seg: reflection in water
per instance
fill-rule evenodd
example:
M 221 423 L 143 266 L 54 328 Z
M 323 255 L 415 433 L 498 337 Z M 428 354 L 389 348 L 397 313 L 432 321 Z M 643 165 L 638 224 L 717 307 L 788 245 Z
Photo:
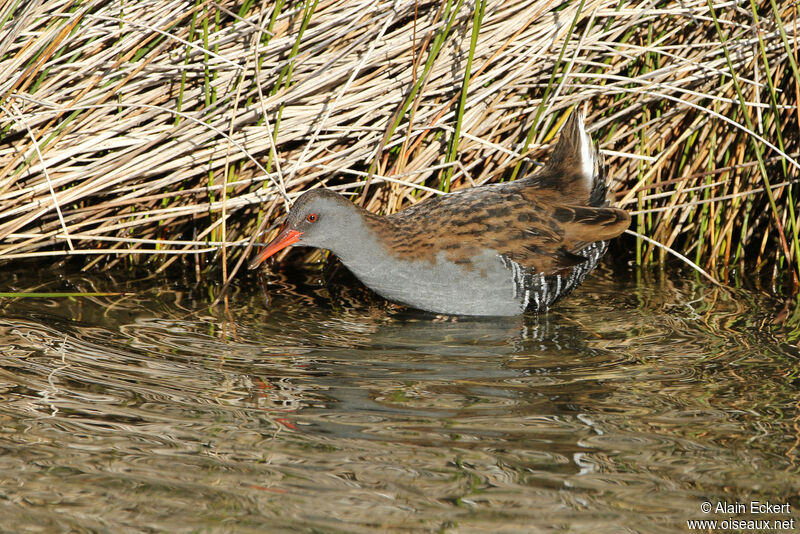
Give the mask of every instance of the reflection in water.
M 0 461 L 3 528 L 12 532 L 97 531 L 375 532 L 386 531 L 524 532 L 563 529 L 595 532 L 684 531 L 687 519 L 703 519 L 698 506 L 705 500 L 789 502 L 798 510 L 798 350 L 792 329 L 772 323 L 779 306 L 766 297 L 744 291 L 723 291 L 684 281 L 655 280 L 618 282 L 601 271 L 570 299 L 548 314 L 516 318 L 443 321 L 377 300 L 349 281 L 307 285 L 305 279 L 272 279 L 269 308 L 253 280 L 242 280 L 231 296 L 229 309 L 209 309 L 208 291 L 179 281 L 70 277 L 39 281 L 39 290 L 126 290 L 135 296 L 80 299 L 4 301 L 0 314 Z M 7 272 L 6 288 L 20 284 Z

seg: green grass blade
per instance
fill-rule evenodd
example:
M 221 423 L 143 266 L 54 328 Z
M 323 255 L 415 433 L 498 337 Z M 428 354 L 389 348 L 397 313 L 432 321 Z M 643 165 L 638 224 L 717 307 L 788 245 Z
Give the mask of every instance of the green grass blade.
M 711 0 L 707 0 L 717 34 L 720 40 L 727 64 L 731 74 L 732 80 L 739 102 L 741 112 L 748 127 L 751 131 L 755 131 L 752 120 L 748 112 L 746 102 L 732 61 L 726 45 L 727 40 L 722 31 Z M 758 161 L 758 167 L 764 183 L 764 187 L 773 215 L 775 223 L 779 230 L 779 236 L 786 249 L 787 261 L 789 261 L 788 252 L 788 246 L 785 242 L 785 237 L 779 211 L 776 204 L 762 154 L 762 148 L 755 138 L 750 137 L 751 142 Z M 795 267 L 793 271 L 796 279 L 800 269 L 800 250 L 795 248 Z M 792 216 L 792 228 L 794 236 L 794 243 L 798 243 L 796 227 Z
M 556 77 L 560 70 L 567 47 L 584 7 L 586 0 L 581 0 L 566 36 L 557 60 L 550 77 L 543 96 L 537 109 L 533 122 L 521 149 L 519 153 L 525 153 L 533 138 L 537 130 L 541 116 L 550 93 L 552 90 Z M 522 159 L 520 159 L 515 166 L 510 179 L 513 181 L 517 177 L 522 165 Z
M 452 137 L 446 162 L 450 163 L 454 162 L 456 158 L 467 96 L 468 88 L 470 82 L 473 60 L 482 21 L 486 5 L 486 0 L 479 0 L 474 11 L 471 40 L 469 52 L 462 85 L 454 132 Z M 453 172 L 453 166 L 448 166 L 445 176 L 440 184 L 440 189 L 449 193 L 450 187 L 450 182 Z

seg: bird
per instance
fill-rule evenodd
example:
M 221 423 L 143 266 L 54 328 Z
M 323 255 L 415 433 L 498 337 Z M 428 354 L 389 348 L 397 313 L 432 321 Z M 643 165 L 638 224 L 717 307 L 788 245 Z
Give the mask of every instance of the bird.
M 414 308 L 445 316 L 514 316 L 529 312 L 543 312 L 578 286 L 597 264 L 607 249 L 607 242 L 627 230 L 631 219 L 626 210 L 608 206 L 605 168 L 592 138 L 586 131 L 583 113 L 575 109 L 564 123 L 557 142 L 545 164 L 535 172 L 517 180 L 481 185 L 426 199 L 390 215 L 380 216 L 368 211 L 335 192 L 324 188 L 310 189 L 297 198 L 276 235 L 251 261 L 248 268 L 257 269 L 265 260 L 288 246 L 304 246 L 330 250 L 366 286 L 386 299 Z

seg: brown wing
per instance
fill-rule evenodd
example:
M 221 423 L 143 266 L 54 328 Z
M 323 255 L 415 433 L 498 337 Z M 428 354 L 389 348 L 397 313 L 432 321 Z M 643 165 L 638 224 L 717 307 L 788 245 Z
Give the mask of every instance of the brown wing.
M 618 236 L 628 228 L 631 220 L 629 213 L 620 209 L 608 207 L 594 207 L 562 205 L 554 207 L 553 218 L 564 228 L 566 236 L 577 243 L 586 243 L 611 239 Z
M 515 239 L 498 242 L 496 247 L 499 253 L 526 267 L 547 275 L 560 273 L 586 260 L 579 253 L 584 247 L 593 242 L 609 240 L 621 234 L 629 226 L 630 218 L 628 213 L 620 209 L 562 205 L 554 205 L 539 213 L 538 219 L 527 225 L 517 224 L 512 226 Z
M 436 256 L 441 250 L 448 260 L 470 268 L 472 258 L 489 249 L 523 266 L 545 274 L 554 274 L 575 266 L 586 259 L 577 253 L 589 243 L 613 238 L 622 233 L 629 225 L 630 217 L 627 212 L 613 208 L 598 208 L 560 204 L 546 191 L 519 187 L 513 182 L 479 190 L 469 190 L 423 203 L 389 217 L 374 219 L 392 253 L 414 260 L 436 261 Z
M 390 253 L 413 261 L 418 260 L 434 262 L 442 252 L 449 260 L 471 269 L 472 259 L 488 249 L 539 273 L 549 274 L 560 273 L 586 260 L 579 253 L 588 244 L 613 238 L 622 233 L 630 224 L 630 217 L 625 211 L 605 206 L 606 187 L 604 170 L 591 139 L 585 130 L 581 114 L 575 111 L 565 125 L 553 152 L 546 165 L 530 177 L 516 181 L 463 190 L 449 196 L 433 198 L 385 218 L 371 218 L 370 223 L 381 236 Z

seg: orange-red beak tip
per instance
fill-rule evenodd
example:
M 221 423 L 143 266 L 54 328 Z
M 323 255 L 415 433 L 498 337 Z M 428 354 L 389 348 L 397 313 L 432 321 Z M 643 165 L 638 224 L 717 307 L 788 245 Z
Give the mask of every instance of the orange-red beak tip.
M 285 228 L 284 227 L 274 239 L 269 242 L 249 264 L 248 267 L 251 270 L 258 268 L 265 260 L 287 247 L 292 245 L 298 242 L 302 232 Z

